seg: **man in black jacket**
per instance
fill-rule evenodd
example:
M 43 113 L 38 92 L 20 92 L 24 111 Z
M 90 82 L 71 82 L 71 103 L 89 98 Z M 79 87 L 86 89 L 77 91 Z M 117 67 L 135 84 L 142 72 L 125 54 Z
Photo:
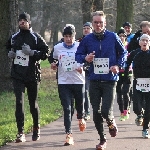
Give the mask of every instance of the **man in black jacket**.
M 32 31 L 31 26 L 30 15 L 26 13 L 23 13 L 19 15 L 18 23 L 19 25 L 19 32 L 16 33 L 11 36 L 6 45 L 6 47 L 8 52 L 8 56 L 11 60 L 12 58 L 11 76 L 13 80 L 14 91 L 16 98 L 16 109 L 15 114 L 18 132 L 16 140 L 16 142 L 25 142 L 24 125 L 24 98 L 25 88 L 27 88 L 27 93 L 29 101 L 30 109 L 30 113 L 32 114 L 33 122 L 33 131 L 32 140 L 35 141 L 40 139 L 40 126 L 39 107 L 37 102 L 38 86 L 41 79 L 40 60 L 44 60 L 47 59 L 49 49 L 48 46 L 42 37 L 38 34 Z

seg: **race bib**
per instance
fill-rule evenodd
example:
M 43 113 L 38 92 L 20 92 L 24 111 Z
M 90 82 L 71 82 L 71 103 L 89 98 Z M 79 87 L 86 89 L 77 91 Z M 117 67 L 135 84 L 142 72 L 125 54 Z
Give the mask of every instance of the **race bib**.
M 16 56 L 14 60 L 14 64 L 17 64 L 23 66 L 28 66 L 29 60 L 29 55 L 24 55 L 26 54 L 22 53 L 22 50 L 17 50 L 16 52 Z
M 108 74 L 109 72 L 109 58 L 95 58 L 93 62 L 94 68 L 94 73 L 97 74 Z
M 141 91 L 142 92 L 149 92 L 150 90 L 150 78 L 138 78 L 137 80 L 136 89 Z
M 77 62 L 75 60 L 75 53 L 64 53 L 66 54 L 62 54 L 59 58 L 61 58 L 59 60 L 60 64 L 64 71 L 72 71 L 76 69 L 77 67 Z

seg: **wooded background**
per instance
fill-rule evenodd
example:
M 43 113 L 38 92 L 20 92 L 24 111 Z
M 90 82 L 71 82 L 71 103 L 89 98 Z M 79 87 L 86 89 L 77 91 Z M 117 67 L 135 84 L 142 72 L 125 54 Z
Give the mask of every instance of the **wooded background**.
M 19 13 L 26 12 L 31 15 L 31 24 L 34 31 L 40 33 L 45 39 L 50 46 L 50 47 L 58 41 L 61 37 L 61 33 L 65 24 L 71 23 L 75 25 L 77 34 L 76 38 L 82 37 L 82 25 L 86 22 L 91 20 L 91 12 L 98 10 L 103 10 L 107 16 L 107 29 L 116 32 L 122 25 L 126 20 L 133 24 L 133 32 L 139 29 L 139 25 L 141 21 L 146 20 L 150 21 L 150 0 L 0 0 L 0 63 L 0 92 L 8 90 L 12 90 L 12 86 L 10 80 L 10 70 L 11 62 L 9 58 L 8 60 L 5 44 L 8 39 L 10 35 L 18 30 L 18 17 Z

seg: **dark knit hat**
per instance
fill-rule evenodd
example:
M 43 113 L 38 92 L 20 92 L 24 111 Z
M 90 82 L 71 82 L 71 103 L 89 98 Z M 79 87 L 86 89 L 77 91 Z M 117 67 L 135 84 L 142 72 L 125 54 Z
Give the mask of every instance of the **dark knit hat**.
M 31 24 L 30 17 L 30 15 L 24 12 L 25 13 L 20 14 L 18 20 L 21 21 L 19 20 L 24 19 L 30 24 Z
M 130 22 L 126 22 L 122 25 L 124 29 L 125 26 L 131 27 L 132 29 L 132 24 L 128 23 Z
M 66 26 L 64 27 L 63 36 L 68 34 L 69 35 L 73 35 L 74 37 L 75 33 L 75 27 L 72 25 L 68 26 Z
M 127 35 L 124 29 L 122 28 L 118 30 L 120 31 L 117 32 L 117 35 L 122 34 L 124 34 L 126 37 Z
M 88 26 L 92 29 L 93 29 L 92 24 L 91 22 L 86 22 L 83 26 L 83 27 Z

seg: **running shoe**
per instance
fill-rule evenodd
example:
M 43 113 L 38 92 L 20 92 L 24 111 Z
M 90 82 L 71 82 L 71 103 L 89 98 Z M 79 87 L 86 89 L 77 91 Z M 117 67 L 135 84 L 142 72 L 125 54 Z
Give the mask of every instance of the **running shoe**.
M 131 104 L 128 108 L 128 114 L 130 114 L 131 110 L 130 111 L 131 108 Z
M 142 126 L 143 124 L 143 116 L 142 115 L 138 115 L 136 119 L 135 120 L 135 124 L 138 126 Z
M 90 120 L 90 113 L 85 113 L 84 119 L 87 121 L 88 120 Z
M 117 126 L 115 122 L 115 120 L 109 120 L 111 121 L 107 121 L 107 124 L 109 128 L 109 132 L 111 136 L 111 137 L 115 137 L 117 134 L 118 130 Z
M 73 139 L 72 134 L 67 134 L 66 136 L 66 140 L 64 144 L 64 146 L 74 145 L 74 143 Z
M 125 113 L 121 113 L 119 120 L 121 121 L 125 121 L 124 114 Z
M 21 142 L 25 142 L 26 141 L 25 136 L 25 134 L 23 133 L 18 133 L 16 136 L 16 141 L 14 142 L 18 143 Z
M 86 127 L 86 123 L 84 119 L 79 119 L 79 127 L 80 131 L 84 132 L 82 131 L 84 131 Z
M 146 129 L 142 131 L 142 134 L 143 138 L 150 138 L 150 136 L 148 132 L 148 129 Z
M 129 119 L 129 115 L 128 110 L 124 110 L 124 119 Z
M 32 141 L 36 141 L 40 139 L 40 128 L 33 128 L 33 130 Z
M 96 144 L 96 150 L 102 150 L 106 149 L 106 139 L 100 140 L 100 142 L 97 146 Z

